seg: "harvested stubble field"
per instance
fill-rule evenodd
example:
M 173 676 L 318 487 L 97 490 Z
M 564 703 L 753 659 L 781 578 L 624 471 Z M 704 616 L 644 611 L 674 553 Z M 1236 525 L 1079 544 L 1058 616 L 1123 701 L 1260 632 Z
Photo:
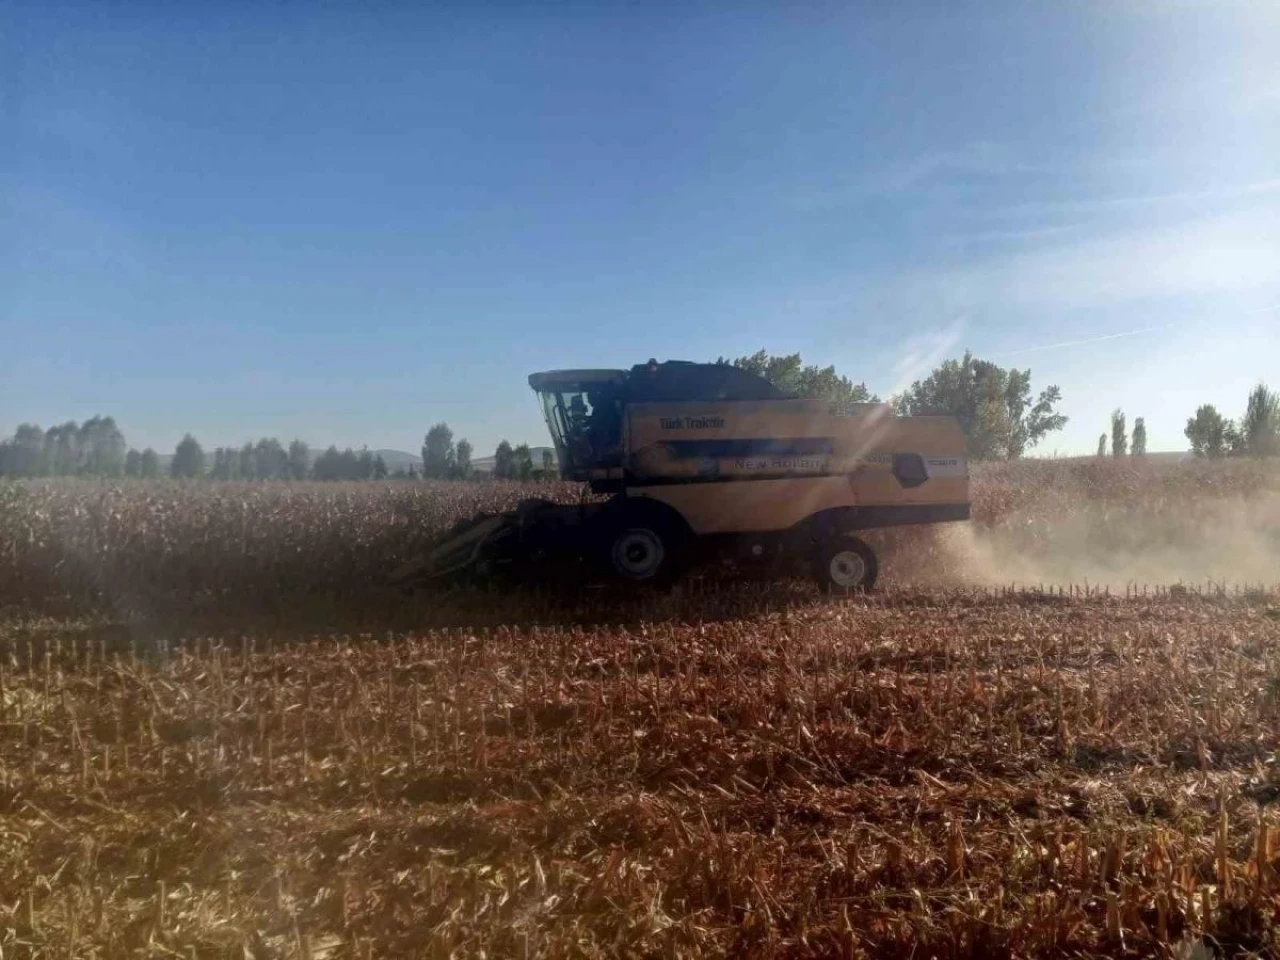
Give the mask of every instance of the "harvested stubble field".
M 529 491 L 505 487 L 44 486 L 0 491 L 0 583 L 8 610 L 0 622 L 0 947 L 4 956 L 357 957 L 408 956 L 1181 956 L 1198 942 L 1226 955 L 1274 954 L 1280 934 L 1280 818 L 1269 809 L 1280 794 L 1280 599 L 1246 583 L 1276 578 L 1276 482 L 1262 465 L 1027 464 L 979 474 L 972 530 L 883 538 L 897 572 L 878 595 L 823 602 L 804 585 L 747 586 L 709 575 L 673 595 L 387 595 L 376 584 L 384 567 L 481 499 L 492 509 Z M 991 587 L 1016 578 L 1062 585 L 1055 568 L 1079 575 L 1063 595 Z M 1127 583 L 1141 569 L 1181 572 L 1144 588 Z M 1209 524 L 1237 546 L 1206 543 Z

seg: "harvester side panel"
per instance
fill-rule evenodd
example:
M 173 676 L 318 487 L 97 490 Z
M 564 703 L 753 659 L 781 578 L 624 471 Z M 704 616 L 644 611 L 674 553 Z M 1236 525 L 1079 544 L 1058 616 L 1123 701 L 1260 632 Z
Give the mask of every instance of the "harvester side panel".
M 964 435 L 953 418 L 897 418 L 883 405 L 862 405 L 853 412 L 835 412 L 824 401 L 634 404 L 627 410 L 628 496 L 656 499 L 679 511 L 696 534 L 785 530 L 819 512 L 854 507 L 891 508 L 866 512 L 867 516 L 893 517 L 895 523 L 926 523 L 967 517 L 969 485 Z

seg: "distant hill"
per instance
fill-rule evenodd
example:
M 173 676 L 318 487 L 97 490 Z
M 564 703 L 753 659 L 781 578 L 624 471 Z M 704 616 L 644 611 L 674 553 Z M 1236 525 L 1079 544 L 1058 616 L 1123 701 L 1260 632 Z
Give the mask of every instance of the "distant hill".
M 408 471 L 412 466 L 415 470 L 421 467 L 422 461 L 420 457 L 404 451 L 385 449 L 373 450 L 374 456 L 381 456 L 387 467 L 389 473 L 393 474 L 400 470 Z M 316 453 L 313 450 L 313 461 Z

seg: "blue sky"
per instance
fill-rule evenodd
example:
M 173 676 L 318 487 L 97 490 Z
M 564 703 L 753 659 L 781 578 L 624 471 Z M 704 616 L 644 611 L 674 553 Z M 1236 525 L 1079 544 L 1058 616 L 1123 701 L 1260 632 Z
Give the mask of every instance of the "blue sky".
M 899 4 L 543 5 L 57 4 L 0 3 L 0 322 L 8 350 L 0 382 L 0 428 L 114 413 L 132 444 L 168 449 L 189 429 L 209 447 L 260 436 L 417 450 L 427 425 L 443 418 L 485 454 L 501 437 L 543 443 L 545 431 L 524 377 L 532 370 L 798 350 L 888 394 L 964 348 L 1060 385 L 1071 424 L 1041 451 L 1090 452 L 1113 406 L 1146 417 L 1152 449 L 1182 449 L 1184 421 L 1202 401 L 1235 415 L 1256 380 L 1280 384 L 1280 6 L 1260 3 Z

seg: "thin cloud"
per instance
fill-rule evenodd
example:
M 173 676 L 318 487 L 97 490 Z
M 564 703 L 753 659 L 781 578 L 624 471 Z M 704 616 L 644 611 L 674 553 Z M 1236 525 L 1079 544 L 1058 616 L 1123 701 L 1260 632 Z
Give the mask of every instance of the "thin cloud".
M 1060 226 L 1002 230 L 976 231 L 952 235 L 945 238 L 948 243 L 959 245 L 978 243 L 1032 242 L 1056 237 L 1080 231 L 1086 225 L 1082 223 L 1073 223 Z
M 1167 330 L 1178 325 L 1174 323 L 1166 323 L 1122 332 L 1039 345 L 996 354 L 999 357 L 1009 357 L 1064 348 L 1097 343 L 1142 335 Z
M 1219 201 L 1280 192 L 1280 178 L 1269 178 L 1230 186 L 1157 194 L 1143 194 L 1058 201 L 1032 201 L 989 210 L 988 215 L 994 218 L 1036 216 L 1059 214 L 1077 214 L 1205 201 Z
M 986 141 L 967 144 L 957 149 L 925 154 L 897 167 L 882 177 L 881 188 L 893 192 L 910 189 L 938 176 L 956 174 L 995 177 L 1018 173 L 1041 172 L 1042 168 L 1024 161 L 1007 145 Z
M 1184 326 L 1185 322 L 1170 322 L 1120 332 L 1037 345 L 994 354 L 998 357 L 1008 357 L 1110 341 L 1164 331 Z M 1280 302 L 1259 309 L 1244 311 L 1239 315 L 1252 316 L 1280 312 Z
M 860 201 L 872 196 L 894 195 L 923 189 L 940 181 L 956 177 L 977 177 L 994 179 L 1019 174 L 1048 173 L 1049 168 L 1028 161 L 1007 144 L 985 141 L 977 141 L 951 149 L 934 151 L 909 158 L 875 173 L 825 187 L 820 187 L 791 199 L 791 206 L 803 210 L 826 209 Z

